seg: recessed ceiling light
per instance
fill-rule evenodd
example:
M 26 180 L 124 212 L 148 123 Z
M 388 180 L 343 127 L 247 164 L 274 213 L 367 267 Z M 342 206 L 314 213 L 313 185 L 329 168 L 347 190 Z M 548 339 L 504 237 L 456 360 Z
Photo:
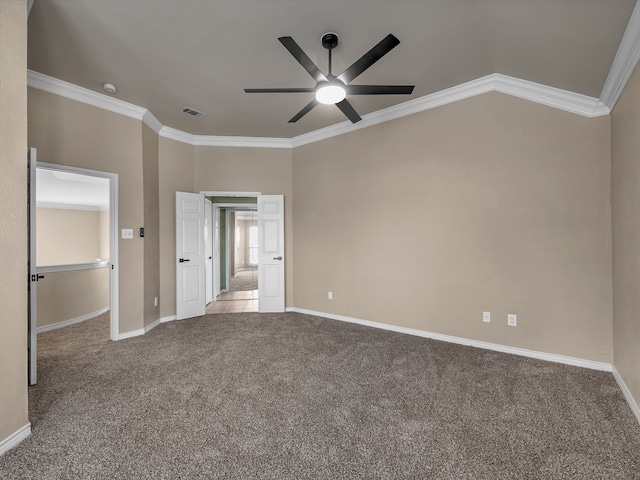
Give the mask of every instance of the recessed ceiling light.
M 103 84 L 103 88 L 105 91 L 106 92 L 110 94 L 114 94 L 117 92 L 117 88 L 114 84 L 107 82 Z

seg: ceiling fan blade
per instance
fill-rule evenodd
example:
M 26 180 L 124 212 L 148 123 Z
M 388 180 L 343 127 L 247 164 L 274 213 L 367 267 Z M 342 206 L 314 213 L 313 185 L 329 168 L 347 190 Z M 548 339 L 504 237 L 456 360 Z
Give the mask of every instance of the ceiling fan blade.
M 292 37 L 279 37 L 278 39 L 283 45 L 313 78 L 318 82 L 323 81 L 327 81 L 326 77 L 305 53 L 293 39 Z
M 336 106 L 354 123 L 358 122 L 358 121 L 362 120 L 361 118 L 346 98 L 340 102 L 336 103 Z
M 337 77 L 341 81 L 346 84 L 347 84 L 353 80 L 399 44 L 400 42 L 394 35 L 390 34 L 381 41 L 369 51 Z
M 411 94 L 414 88 L 412 85 L 401 86 L 391 85 L 350 85 L 345 88 L 348 95 L 379 95 L 402 94 Z
M 274 88 L 252 89 L 244 89 L 245 93 L 311 93 L 315 91 L 315 88 L 311 87 L 312 88 Z
M 288 123 L 294 123 L 296 122 L 310 111 L 315 107 L 317 106 L 319 102 L 314 98 L 314 99 L 292 118 L 290 119 Z

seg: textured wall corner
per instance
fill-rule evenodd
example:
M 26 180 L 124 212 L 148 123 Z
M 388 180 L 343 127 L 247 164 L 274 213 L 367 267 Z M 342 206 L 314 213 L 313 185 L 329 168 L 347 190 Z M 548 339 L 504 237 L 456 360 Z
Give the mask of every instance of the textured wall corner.
M 0 231 L 0 263 L 2 270 L 0 277 L 0 333 L 0 423 L 0 443 L 28 424 L 27 383 L 27 292 L 26 285 L 27 263 L 27 167 L 26 163 L 27 149 L 27 86 L 26 79 L 27 63 L 27 0 L 1 0 L 0 5 L 0 103 L 0 163 L 2 170 L 0 177 L 0 217 L 2 224 Z

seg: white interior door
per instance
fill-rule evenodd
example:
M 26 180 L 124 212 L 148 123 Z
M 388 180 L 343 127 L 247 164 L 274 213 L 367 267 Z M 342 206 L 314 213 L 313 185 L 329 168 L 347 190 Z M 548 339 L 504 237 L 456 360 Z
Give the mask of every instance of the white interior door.
M 178 320 L 204 315 L 206 307 L 205 286 L 205 253 L 204 228 L 205 217 L 204 208 L 204 195 L 184 192 L 176 192 L 176 287 L 177 291 L 176 302 L 176 316 Z
M 213 215 L 212 214 L 212 202 L 205 198 L 204 239 L 205 237 L 205 296 L 207 306 L 213 299 L 213 274 L 212 270 L 213 252 L 213 241 L 212 237 L 213 233 L 212 222 Z
M 28 294 L 29 298 L 28 307 L 28 381 L 29 385 L 33 385 L 37 383 L 37 285 L 38 279 L 36 255 L 36 175 L 37 153 L 36 148 L 31 148 L 28 154 L 28 268 Z
M 259 293 L 258 312 L 284 312 L 285 296 L 284 271 L 285 267 L 284 254 L 284 200 L 283 195 L 260 195 L 258 199 L 258 233 L 259 245 L 258 276 Z

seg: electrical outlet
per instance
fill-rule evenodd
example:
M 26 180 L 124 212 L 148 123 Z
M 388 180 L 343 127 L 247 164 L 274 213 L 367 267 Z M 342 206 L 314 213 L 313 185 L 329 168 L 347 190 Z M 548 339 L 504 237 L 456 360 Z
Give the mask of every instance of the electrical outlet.
M 490 323 L 491 319 L 490 318 L 490 312 L 483 312 L 483 322 L 488 323 Z
M 508 326 L 511 326 L 516 327 L 517 325 L 517 315 L 513 314 L 508 314 Z
M 328 292 L 328 299 L 331 300 L 333 299 L 333 294 L 332 292 Z
M 155 297 L 154 300 L 154 306 L 157 307 L 158 305 L 158 297 Z

